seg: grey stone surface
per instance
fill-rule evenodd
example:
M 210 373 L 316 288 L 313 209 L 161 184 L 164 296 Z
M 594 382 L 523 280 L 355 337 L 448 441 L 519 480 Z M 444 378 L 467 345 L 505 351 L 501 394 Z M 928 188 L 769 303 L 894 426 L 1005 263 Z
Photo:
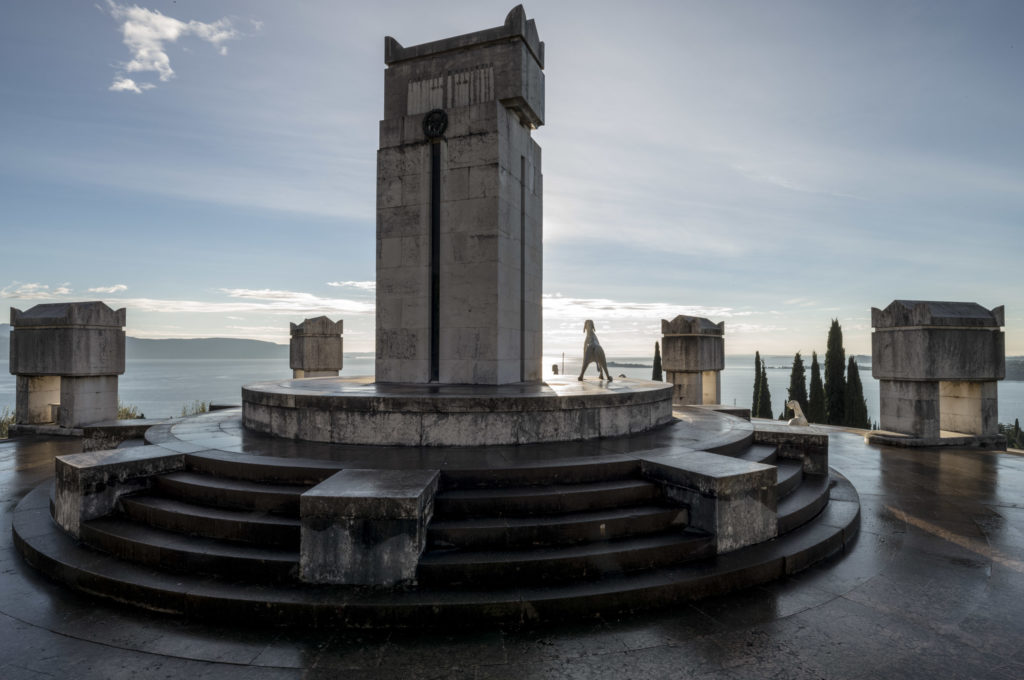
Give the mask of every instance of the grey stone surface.
M 360 470 L 351 469 L 338 472 L 300 496 L 301 531 L 300 578 L 305 582 L 362 585 L 393 585 L 414 579 L 419 558 L 426 545 L 426 527 L 433 514 L 433 501 L 441 474 L 436 470 Z
M 14 503 L 51 474 L 55 446 L 70 447 L 74 441 L 27 438 L 0 442 L 0 487 L 5 530 L 0 533 L 0 677 L 10 680 L 62 677 L 103 680 L 114 678 L 293 679 L 315 680 L 353 674 L 361 678 L 434 677 L 475 679 L 540 677 L 642 679 L 682 676 L 725 679 L 775 677 L 865 680 L 886 677 L 929 680 L 937 677 L 1024 678 L 1020 641 L 1024 596 L 1019 568 L 1024 557 L 1024 512 L 1018 504 L 1024 493 L 1024 458 L 1012 454 L 971 450 L 927 451 L 868 446 L 860 436 L 829 429 L 834 463 L 862 492 L 862 529 L 840 560 L 832 560 L 792 577 L 726 596 L 684 603 L 662 611 L 536 628 L 416 629 L 405 631 L 326 628 L 313 630 L 274 626 L 260 628 L 173 617 L 157 612 L 145 612 L 74 593 L 24 564 L 12 546 L 11 519 Z
M 883 310 L 872 308 L 872 375 L 880 381 L 880 429 L 908 435 L 915 440 L 935 441 L 941 438 L 943 431 L 989 438 L 998 434 L 998 408 L 995 382 L 1005 377 L 1004 309 L 1000 306 L 989 311 L 975 303 L 896 300 Z
M 147 446 L 59 456 L 55 461 L 55 474 L 54 519 L 67 532 L 77 538 L 82 522 L 112 513 L 120 496 L 150 487 L 152 475 L 184 469 L 184 455 L 161 448 Z
M 327 378 L 253 384 L 243 387 L 243 423 L 247 429 L 287 439 L 301 439 L 305 441 L 394 446 L 466 446 L 520 444 L 591 439 L 643 432 L 672 421 L 671 387 L 663 383 L 626 379 L 612 383 L 574 380 L 564 377 L 544 383 L 499 385 L 432 385 L 371 383 L 358 379 Z
M 72 302 L 36 305 L 25 312 L 11 307 L 10 372 L 17 376 L 15 417 L 18 424 L 41 424 L 51 422 L 65 428 L 74 428 L 87 423 L 115 418 L 117 413 L 117 377 L 125 371 L 125 309 L 113 310 L 101 302 Z
M 25 312 L 11 307 L 10 372 L 15 375 L 86 376 L 118 375 L 124 373 L 124 330 L 126 312 L 124 308 L 114 311 L 102 302 L 73 302 L 36 305 Z
M 437 382 L 455 384 L 502 384 L 541 379 L 542 306 L 542 188 L 540 147 L 532 140 L 530 130 L 544 123 L 543 48 L 533 23 L 518 6 L 500 27 L 406 48 L 390 37 L 385 40 L 385 101 L 377 168 L 377 253 L 376 378 L 379 382 L 422 383 L 431 381 L 432 298 L 431 173 L 432 146 L 439 154 L 440 189 L 438 249 Z M 427 139 L 422 126 L 425 113 L 442 108 L 449 122 L 442 137 Z
M 343 320 L 335 322 L 324 316 L 306 319 L 300 324 L 290 323 L 290 348 L 289 362 L 295 378 L 337 376 L 343 367 Z
M 721 399 L 721 382 L 720 371 L 724 369 L 724 322 L 716 324 L 705 318 L 680 315 L 671 320 L 662 320 L 662 364 L 666 374 L 667 381 L 673 384 L 673 403 L 679 405 L 718 404 Z
M 758 420 L 754 427 L 754 443 L 776 446 L 778 458 L 798 460 L 802 462 L 804 472 L 810 474 L 827 474 L 829 465 L 829 439 L 827 429 L 812 425 L 805 428 L 795 429 L 787 424 L 778 421 Z
M 723 553 L 771 539 L 778 534 L 776 515 L 776 486 L 777 472 L 776 467 L 703 451 L 689 451 L 674 449 L 656 449 L 639 456 L 643 475 L 664 484 L 668 498 L 690 507 L 690 525 L 715 534 L 718 553 Z

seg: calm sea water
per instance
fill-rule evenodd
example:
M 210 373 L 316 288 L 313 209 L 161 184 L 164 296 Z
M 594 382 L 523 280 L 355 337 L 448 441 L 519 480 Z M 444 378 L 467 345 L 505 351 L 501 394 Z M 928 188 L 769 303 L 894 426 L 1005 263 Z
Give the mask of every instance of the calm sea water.
M 227 404 L 240 404 L 240 386 L 253 382 L 291 378 L 291 373 L 286 361 L 275 359 L 249 359 L 245 360 L 129 360 L 119 382 L 119 395 L 122 402 L 136 406 L 148 417 L 164 417 L 178 415 L 186 404 L 197 400 Z M 727 357 L 722 377 L 722 402 L 731 405 L 749 408 L 753 389 L 753 357 Z M 771 392 L 773 410 L 777 414 L 781 411 L 788 387 L 791 358 L 766 356 L 767 376 Z M 1001 381 L 998 386 L 1000 421 L 1012 423 L 1015 418 L 1024 419 L 1024 381 Z M 13 411 L 15 399 L 15 379 L 8 371 L 8 361 L 4 358 L 0 363 L 0 412 L 6 407 Z M 879 420 L 879 383 L 871 377 L 870 370 L 861 369 L 869 416 L 873 422 Z M 343 376 L 372 375 L 373 359 L 368 356 L 346 356 Z M 611 367 L 612 374 L 650 380 L 651 368 Z M 565 373 L 577 376 L 580 366 L 579 359 L 566 357 Z M 618 363 L 650 363 L 650 357 L 616 358 Z M 544 357 L 545 371 L 555 363 L 561 364 L 561 357 Z M 591 365 L 587 376 L 596 377 L 596 369 Z

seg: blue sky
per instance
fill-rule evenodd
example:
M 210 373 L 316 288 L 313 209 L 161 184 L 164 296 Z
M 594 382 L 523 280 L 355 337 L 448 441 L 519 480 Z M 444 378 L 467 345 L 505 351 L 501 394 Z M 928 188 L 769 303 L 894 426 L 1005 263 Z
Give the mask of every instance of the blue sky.
M 1006 305 L 1007 353 L 1024 355 L 1024 311 L 1020 273 L 1024 246 L 1024 2 L 643 2 L 526 2 L 546 45 L 547 124 L 534 133 L 545 154 L 545 350 L 579 352 L 582 320 L 593 317 L 608 355 L 647 354 L 660 333 L 660 319 L 693 312 L 726 323 L 727 353 L 823 351 L 830 318 L 840 318 L 848 352 L 870 353 L 870 310 L 898 298 L 976 301 L 988 307 Z M 0 16 L 0 295 L 15 308 L 65 299 L 99 299 L 128 308 L 128 333 L 140 337 L 248 337 L 285 342 L 289 322 L 324 313 L 345 320 L 346 350 L 372 351 L 376 126 L 382 114 L 384 34 L 410 45 L 501 24 L 513 1 L 392 2 L 148 1 L 142 3 L 3 1 Z

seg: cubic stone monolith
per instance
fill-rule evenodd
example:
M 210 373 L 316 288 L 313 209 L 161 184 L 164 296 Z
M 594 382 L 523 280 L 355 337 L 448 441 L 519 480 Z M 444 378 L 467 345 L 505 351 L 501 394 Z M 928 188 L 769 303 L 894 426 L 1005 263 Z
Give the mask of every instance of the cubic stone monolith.
M 501 384 L 541 380 L 542 208 L 541 152 L 530 131 L 544 123 L 544 49 L 533 20 L 528 20 L 521 5 L 510 11 L 503 26 L 405 48 L 392 37 L 385 38 L 385 102 L 377 164 L 376 382 L 480 384 Z
M 721 372 L 724 368 L 724 322 L 716 324 L 705 318 L 680 315 L 670 321 L 662 319 L 662 366 L 666 373 L 666 381 L 673 384 L 673 405 L 718 404 L 721 400 Z
M 896 300 L 883 310 L 872 308 L 872 375 L 880 381 L 880 429 L 908 435 L 926 442 L 939 440 L 943 431 L 980 436 L 998 435 L 997 381 L 1005 377 L 1004 310 L 1002 306 L 989 310 L 976 303 Z
M 101 301 L 39 304 L 26 311 L 11 308 L 10 373 L 16 376 L 16 423 L 21 424 L 55 423 L 61 427 L 70 428 L 97 422 L 116 419 L 118 406 L 118 376 L 125 371 L 125 332 L 126 312 L 124 308 L 114 311 Z
M 324 316 L 306 319 L 300 324 L 290 323 L 290 365 L 294 378 L 338 376 L 343 367 L 343 319 L 335 322 Z

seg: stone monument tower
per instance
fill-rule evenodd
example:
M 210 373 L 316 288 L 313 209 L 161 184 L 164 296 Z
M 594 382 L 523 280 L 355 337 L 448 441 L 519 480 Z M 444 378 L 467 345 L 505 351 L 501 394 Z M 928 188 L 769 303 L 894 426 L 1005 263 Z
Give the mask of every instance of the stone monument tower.
M 377 224 L 376 381 L 383 383 L 502 384 L 541 380 L 542 206 L 541 153 L 530 132 L 544 123 L 544 45 L 521 5 L 511 10 L 502 26 L 406 48 L 390 37 L 385 38 L 385 106 L 380 128 L 377 181 Z

